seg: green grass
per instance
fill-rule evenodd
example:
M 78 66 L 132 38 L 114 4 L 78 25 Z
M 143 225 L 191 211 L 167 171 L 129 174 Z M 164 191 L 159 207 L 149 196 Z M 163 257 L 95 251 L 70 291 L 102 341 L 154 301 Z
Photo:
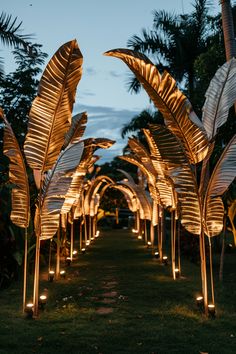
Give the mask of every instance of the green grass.
M 0 354 L 40 353 L 44 354 L 77 353 L 81 354 L 94 353 L 110 354 L 118 353 L 169 354 L 167 353 L 194 354 L 205 352 L 212 354 L 236 354 L 236 315 L 235 254 L 225 255 L 225 276 L 223 285 L 216 283 L 216 295 L 217 315 L 216 319 L 208 319 L 198 311 L 194 299 L 200 288 L 200 267 L 187 261 L 183 261 L 183 278 L 173 281 L 171 277 L 170 266 L 164 266 L 151 256 L 151 252 L 127 230 L 101 231 L 101 236 L 89 249 L 85 255 L 79 255 L 78 259 L 71 267 L 67 268 L 67 278 L 53 283 L 41 279 L 40 290 L 48 289 L 49 299 L 44 312 L 40 312 L 39 319 L 29 320 L 21 313 L 21 284 L 14 283 L 9 289 L 0 292 Z M 114 312 L 102 316 L 96 312 L 101 307 L 112 308 Z M 112 292 L 114 303 L 101 303 L 104 298 L 109 298 L 103 294 Z M 215 266 L 217 271 L 217 261 Z

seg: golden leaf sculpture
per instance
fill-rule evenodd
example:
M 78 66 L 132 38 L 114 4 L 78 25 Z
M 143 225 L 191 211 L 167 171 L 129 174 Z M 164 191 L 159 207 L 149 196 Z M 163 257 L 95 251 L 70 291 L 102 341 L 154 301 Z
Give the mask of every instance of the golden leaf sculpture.
M 114 142 L 114 141 L 107 139 L 98 138 L 98 139 L 91 138 L 83 140 L 84 148 L 80 163 L 77 167 L 75 172 L 69 189 L 65 197 L 65 201 L 62 208 L 62 213 L 69 212 L 69 211 L 74 203 L 77 204 L 76 200 L 81 196 L 83 185 L 84 178 L 88 170 L 91 166 L 91 164 L 95 163 L 97 159 L 93 159 L 93 154 L 96 149 L 101 148 L 109 148 Z
M 206 155 L 208 148 L 208 141 L 206 132 L 203 125 L 194 112 L 192 107 L 189 101 L 177 87 L 176 82 L 170 75 L 169 73 L 165 72 L 161 75 L 154 64 L 144 55 L 138 52 L 126 49 L 114 49 L 103 54 L 116 57 L 124 61 L 133 72 L 141 83 L 155 105 L 162 114 L 164 118 L 166 126 L 181 140 L 191 164 L 195 164 L 203 160 Z
M 169 176 L 172 180 L 176 191 L 178 195 L 178 200 L 180 204 L 181 216 L 181 223 L 188 231 L 194 234 L 199 235 L 201 231 L 201 207 L 197 183 L 190 164 L 180 141 L 167 127 L 158 125 L 151 125 L 150 130 L 161 154 L 162 158 L 168 167 Z
M 76 88 L 82 74 L 82 55 L 77 44 L 76 40 L 72 40 L 59 48 L 49 62 L 41 78 L 37 96 L 33 102 L 30 114 L 28 129 L 24 146 L 24 150 L 28 165 L 32 168 L 44 172 L 50 169 L 55 163 L 63 145 L 65 134 L 69 129 L 71 122 L 71 114 L 75 98 Z
M 235 134 L 225 148 L 218 161 L 211 175 L 207 188 L 204 201 L 204 218 L 205 222 L 204 225 L 205 226 L 204 230 L 206 234 L 210 237 L 218 235 L 222 230 L 223 226 L 224 208 L 223 203 L 221 197 L 228 188 L 235 178 L 236 174 L 236 136 Z
M 145 190 L 135 183 L 131 175 L 125 171 L 121 169 L 117 169 L 128 179 L 128 181 L 124 181 L 124 180 L 119 182 L 120 184 L 125 185 L 129 187 L 133 190 L 136 195 L 140 205 L 140 218 L 143 219 L 151 220 L 152 214 L 152 208 L 149 200 L 146 194 Z
M 233 236 L 234 236 L 234 244 L 236 247 L 236 228 L 234 222 L 234 221 L 236 214 L 236 201 L 235 199 L 228 209 L 228 216 L 231 224 Z
M 48 172 L 43 185 L 41 198 L 40 198 L 35 220 L 35 228 L 37 233 L 41 240 L 44 239 L 49 239 L 53 237 L 57 230 L 59 225 L 59 218 L 66 194 L 71 184 L 73 177 L 73 175 L 80 161 L 82 154 L 84 145 L 83 142 L 79 142 L 73 143 L 73 140 L 60 154 L 52 170 Z
M 203 112 L 202 121 L 210 141 L 216 135 L 218 128 L 224 124 L 228 118 L 228 114 L 229 108 L 233 105 L 236 100 L 236 59 L 232 58 L 231 60 L 227 62 L 218 69 L 215 75 L 211 81 L 209 86 L 205 94 L 206 99 L 203 108 Z
M 103 175 L 99 175 L 99 176 L 92 180 L 90 185 L 86 193 L 84 201 L 84 206 L 85 214 L 93 216 L 94 214 L 94 209 L 90 210 L 91 205 L 91 201 L 93 197 L 97 192 L 102 184 L 104 183 L 109 184 L 113 184 L 114 182 L 110 177 Z
M 22 155 L 21 151 L 15 136 L 12 130 L 11 126 L 4 115 L 3 111 L 0 109 L 0 118 L 2 118 L 5 124 L 4 131 L 4 146 L 3 150 L 4 154 L 8 157 L 10 161 L 9 170 L 9 180 L 13 185 L 11 193 L 11 198 L 12 202 L 10 218 L 14 224 L 20 227 L 27 228 L 29 224 L 30 216 L 30 198 L 28 180 L 24 159 Z

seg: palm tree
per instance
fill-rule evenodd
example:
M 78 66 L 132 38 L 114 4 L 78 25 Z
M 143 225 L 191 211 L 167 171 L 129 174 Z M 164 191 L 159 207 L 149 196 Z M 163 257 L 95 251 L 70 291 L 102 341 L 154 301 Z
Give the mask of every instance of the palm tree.
M 6 13 L 2 12 L 0 16 L 0 39 L 3 45 L 6 46 L 14 48 L 19 47 L 24 48 L 30 50 L 30 44 L 29 40 L 31 39 L 32 35 L 24 35 L 20 34 L 22 22 L 18 23 L 17 22 L 17 17 L 13 18 L 12 17 L 11 15 L 7 15 Z M 3 74 L 3 62 L 1 57 L 0 59 L 0 76 L 4 75 Z
M 226 59 L 227 61 L 231 59 L 232 57 L 236 57 L 236 46 L 234 32 L 234 28 L 231 4 L 230 0 L 221 0 L 222 23 L 223 29 L 224 39 L 225 45 Z
M 207 50 L 207 45 L 206 38 L 211 34 L 210 25 L 210 18 L 208 15 L 208 0 L 195 0 L 194 7 L 194 11 L 190 14 L 176 15 L 168 13 L 164 11 L 154 11 L 153 30 L 149 31 L 143 28 L 141 37 L 134 35 L 127 43 L 128 47 L 153 57 L 156 64 L 160 70 L 167 69 L 176 79 L 179 83 L 186 82 L 187 94 L 192 103 L 195 80 L 194 64 L 196 59 L 199 55 Z M 132 77 L 129 83 L 129 90 L 137 93 L 140 88 L 138 81 Z
M 146 110 L 142 110 L 138 115 L 134 116 L 130 122 L 124 125 L 121 131 L 121 135 L 123 139 L 128 133 L 138 132 L 139 136 L 140 139 L 142 134 L 143 137 L 143 134 L 141 130 L 142 128 L 146 128 L 149 124 L 162 124 L 164 123 L 162 115 L 157 111 Z

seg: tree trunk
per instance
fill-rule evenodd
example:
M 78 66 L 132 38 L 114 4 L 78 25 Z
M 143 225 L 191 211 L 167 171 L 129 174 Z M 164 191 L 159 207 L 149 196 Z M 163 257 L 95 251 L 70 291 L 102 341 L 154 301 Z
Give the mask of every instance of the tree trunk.
M 234 34 L 234 27 L 232 13 L 231 4 L 230 0 L 221 0 L 222 23 L 224 39 L 226 58 L 227 61 L 231 59 L 232 57 L 236 57 L 236 46 Z

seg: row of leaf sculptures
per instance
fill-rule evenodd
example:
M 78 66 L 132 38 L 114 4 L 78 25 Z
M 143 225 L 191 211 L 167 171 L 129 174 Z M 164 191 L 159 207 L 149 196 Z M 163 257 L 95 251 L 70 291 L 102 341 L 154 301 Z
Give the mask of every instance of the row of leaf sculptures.
M 29 124 L 24 146 L 24 156 L 20 149 L 13 132 L 2 111 L 0 115 L 5 122 L 4 141 L 4 152 L 10 161 L 10 181 L 13 185 L 11 219 L 16 225 L 25 229 L 25 244 L 23 309 L 26 303 L 27 259 L 27 230 L 30 219 L 30 203 L 29 186 L 24 157 L 33 173 L 38 192 L 34 222 L 36 241 L 33 299 L 34 316 L 38 316 L 40 246 L 42 240 L 51 240 L 56 235 L 60 242 L 60 231 L 65 230 L 67 221 L 71 224 L 70 253 L 70 260 L 73 260 L 73 222 L 80 217 L 80 228 L 85 233 L 80 232 L 80 249 L 92 240 L 96 233 L 96 221 L 99 216 L 98 205 L 108 187 L 120 190 L 126 198 L 129 207 L 136 217 L 135 228 L 139 234 L 144 233 L 146 242 L 154 246 L 155 238 L 154 226 L 157 226 L 157 244 L 160 258 L 163 259 L 163 209 L 171 210 L 171 249 L 173 278 L 175 279 L 176 262 L 180 271 L 179 249 L 176 250 L 176 225 L 180 222 L 187 231 L 199 237 L 201 265 L 202 289 L 206 313 L 208 308 L 208 283 L 206 267 L 205 238 L 211 243 L 211 237 L 218 235 L 223 227 L 224 208 L 221 197 L 235 178 L 236 166 L 236 135 L 227 145 L 210 176 L 209 164 L 217 131 L 227 121 L 228 111 L 235 101 L 236 95 L 236 60 L 232 59 L 218 70 L 209 87 L 203 109 L 202 122 L 198 119 L 186 97 L 179 91 L 173 78 L 166 71 L 162 76 L 152 62 L 142 54 L 125 49 L 117 49 L 104 54 L 122 59 L 136 75 L 159 111 L 163 114 L 165 125 L 152 125 L 144 131 L 148 148 L 144 147 L 136 138 L 129 138 L 130 153 L 120 157 L 137 166 L 139 173 L 138 185 L 127 172 L 121 171 L 125 177 L 123 181 L 117 182 L 106 176 L 98 176 L 87 182 L 85 175 L 91 169 L 98 158 L 94 153 L 97 148 L 109 148 L 114 142 L 108 139 L 82 139 L 87 121 L 87 113 L 81 113 L 72 117 L 72 113 L 76 89 L 82 74 L 82 55 L 75 40 L 63 45 L 50 60 L 42 76 L 37 96 L 33 102 L 29 117 Z M 56 276 L 60 274 L 60 247 L 57 241 Z M 196 173 L 196 164 L 201 164 L 201 176 L 199 184 Z M 213 277 L 210 273 L 212 303 L 214 303 Z M 147 236 L 146 221 L 150 223 L 150 234 Z
M 151 125 L 144 132 L 149 150 L 144 147 L 136 138 L 129 138 L 130 153 L 123 156 L 121 158 L 137 166 L 145 176 L 153 203 L 151 220 L 153 225 L 159 224 L 163 207 L 172 210 L 172 269 L 174 278 L 175 262 L 175 228 L 176 220 L 179 219 L 183 227 L 189 232 L 199 237 L 201 265 L 202 290 L 205 312 L 208 312 L 208 284 L 206 266 L 205 238 L 207 238 L 211 247 L 211 238 L 222 232 L 224 215 L 224 206 L 222 200 L 222 196 L 236 177 L 236 135 L 234 135 L 223 151 L 213 171 L 210 172 L 210 159 L 214 148 L 215 140 L 218 130 L 227 121 L 229 108 L 236 102 L 236 62 L 234 58 L 219 68 L 211 82 L 205 95 L 206 99 L 202 111 L 201 121 L 194 112 L 190 103 L 183 93 L 178 89 L 175 81 L 167 71 L 161 75 L 154 64 L 143 54 L 126 49 L 115 49 L 105 53 L 105 55 L 119 58 L 127 64 L 144 88 L 156 107 L 162 113 L 165 125 Z M 199 184 L 195 166 L 201 162 L 201 175 Z M 214 294 L 212 270 L 210 276 L 212 301 L 214 305 Z M 160 228 L 158 245 L 160 254 L 162 257 L 162 237 Z M 128 186 L 134 189 L 134 183 L 129 179 Z
M 81 113 L 72 117 L 73 106 L 75 99 L 76 89 L 82 75 L 82 64 L 83 58 L 75 39 L 61 46 L 48 63 L 40 81 L 37 96 L 34 100 L 29 115 L 28 130 L 24 145 L 24 155 L 2 110 L 0 114 L 5 123 L 4 136 L 4 154 L 10 159 L 10 181 L 13 185 L 12 194 L 12 204 L 11 219 L 14 224 L 26 229 L 25 244 L 23 309 L 26 303 L 27 255 L 27 230 L 30 220 L 30 202 L 29 185 L 25 160 L 33 172 L 34 178 L 38 191 L 38 195 L 34 220 L 34 226 L 36 238 L 35 264 L 33 298 L 33 304 L 34 316 L 38 316 L 40 244 L 42 240 L 51 239 L 57 231 L 61 219 L 60 215 L 68 212 L 71 208 L 79 205 L 86 174 L 98 158 L 94 153 L 97 148 L 108 148 L 115 142 L 108 139 L 82 139 L 87 119 L 86 113 Z

